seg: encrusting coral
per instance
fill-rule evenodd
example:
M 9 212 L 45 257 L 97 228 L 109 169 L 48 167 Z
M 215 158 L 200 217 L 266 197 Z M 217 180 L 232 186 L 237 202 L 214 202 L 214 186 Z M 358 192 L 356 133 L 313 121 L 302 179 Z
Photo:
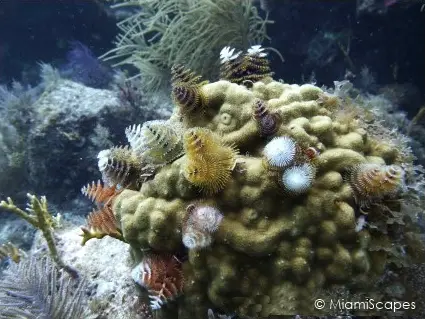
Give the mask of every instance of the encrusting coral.
M 133 254 L 137 261 L 146 260 L 146 253 L 189 254 L 181 260 L 184 279 L 183 297 L 176 300 L 179 310 L 179 318 L 203 318 L 208 308 L 213 307 L 225 312 L 256 317 L 290 314 L 324 314 L 313 307 L 313 300 L 324 290 L 330 295 L 341 284 L 353 295 L 365 294 L 378 300 L 383 300 L 390 295 L 391 288 L 378 285 L 388 272 L 402 274 L 403 266 L 413 263 L 418 247 L 424 247 L 418 239 L 416 221 L 402 203 L 402 195 L 409 190 L 398 186 L 404 183 L 403 171 L 413 164 L 403 160 L 402 151 L 384 140 L 374 140 L 358 121 L 342 121 L 345 104 L 352 103 L 335 97 L 313 85 L 292 85 L 274 81 L 266 69 L 264 76 L 250 76 L 246 86 L 224 80 L 196 86 L 197 93 L 205 104 L 200 108 L 184 104 L 190 112 L 181 112 L 179 103 L 168 124 L 182 126 L 185 155 L 161 166 L 152 178 L 143 182 L 140 190 L 125 189 L 115 197 L 111 206 L 122 231 L 123 238 L 131 245 Z M 277 127 L 265 132 L 257 120 L 259 99 L 279 120 Z M 184 239 L 188 229 L 209 233 L 208 245 L 195 245 L 196 236 Z M 368 177 L 366 170 L 376 166 L 383 184 Z M 266 146 L 281 140 L 285 142 L 277 153 Z M 365 195 L 370 204 L 362 210 L 356 199 Z M 209 215 L 192 215 L 201 207 L 211 207 Z M 254 50 L 264 60 L 266 55 L 258 46 Z M 198 103 L 199 99 L 185 99 L 185 103 Z M 212 225 L 199 226 L 203 219 Z M 184 242 L 192 247 L 185 251 Z M 162 305 L 158 298 L 155 309 Z M 386 182 L 387 177 L 396 181 Z

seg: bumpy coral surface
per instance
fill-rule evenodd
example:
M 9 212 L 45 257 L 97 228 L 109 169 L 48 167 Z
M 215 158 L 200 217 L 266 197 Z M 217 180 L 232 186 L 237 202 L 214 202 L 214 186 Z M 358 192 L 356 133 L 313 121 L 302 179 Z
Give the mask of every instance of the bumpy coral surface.
M 231 177 L 217 193 L 206 193 L 186 178 L 184 172 L 189 159 L 187 154 L 160 168 L 152 179 L 143 183 L 140 191 L 124 190 L 114 201 L 113 209 L 121 225 L 124 238 L 131 246 L 136 257 L 142 259 L 144 250 L 171 253 L 186 251 L 181 240 L 187 206 L 200 204 L 214 206 L 223 216 L 210 247 L 199 249 L 189 249 L 187 261 L 183 260 L 183 271 L 185 279 L 184 296 L 175 301 L 179 307 L 179 318 L 204 318 L 208 308 L 213 307 L 224 312 L 257 317 L 287 314 L 325 314 L 314 308 L 313 302 L 316 298 L 336 295 L 338 285 L 344 285 L 353 296 L 367 295 L 378 299 L 385 297 L 376 284 L 395 261 L 409 260 L 412 251 L 408 244 L 401 243 L 399 229 L 414 234 L 408 221 L 386 225 L 386 214 L 403 213 L 397 203 L 389 208 L 382 200 L 366 212 L 358 206 L 349 176 L 353 168 L 361 164 L 401 165 L 398 150 L 382 141 L 374 141 L 357 121 L 345 121 L 346 117 L 341 116 L 342 103 L 325 103 L 332 98 L 314 85 L 288 85 L 267 78 L 253 84 L 250 88 L 223 80 L 203 85 L 199 90 L 207 104 L 199 113 L 182 114 L 177 110 L 169 121 L 184 125 L 185 130 L 201 127 L 220 135 L 222 142 L 239 150 L 234 167 L 229 168 Z M 315 175 L 310 178 L 311 182 L 298 193 L 287 191 L 282 183 L 286 168 L 278 169 L 269 166 L 263 154 L 264 147 L 273 137 L 287 136 L 296 142 L 298 150 L 292 167 L 307 165 L 314 167 Z M 279 127 L 269 137 L 262 134 L 255 115 L 255 109 L 259 99 L 265 103 L 269 111 L 279 115 Z M 358 227 L 358 218 L 363 224 L 381 219 L 386 229 Z M 399 245 L 405 253 L 396 254 L 392 248 Z M 291 176 L 291 183 L 299 183 L 296 178 Z

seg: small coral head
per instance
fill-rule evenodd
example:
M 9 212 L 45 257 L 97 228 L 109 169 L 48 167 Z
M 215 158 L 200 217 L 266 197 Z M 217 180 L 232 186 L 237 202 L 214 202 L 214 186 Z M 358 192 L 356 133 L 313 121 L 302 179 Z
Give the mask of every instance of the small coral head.
M 283 136 L 274 138 L 266 145 L 263 151 L 263 154 L 268 165 L 273 168 L 282 168 L 290 166 L 294 161 L 297 154 L 297 145 L 295 141 L 291 138 L 287 136 Z
M 261 136 L 270 136 L 276 132 L 279 126 L 280 122 L 280 116 L 276 113 L 271 113 L 268 109 L 265 102 L 263 100 L 257 99 L 254 104 L 253 114 L 259 128 Z
M 350 186 L 352 187 L 356 200 L 362 205 L 364 205 L 375 199 L 378 200 L 386 196 L 394 195 L 399 191 L 403 189 L 405 185 L 404 176 L 405 176 L 404 171 L 400 166 L 394 165 L 386 165 L 368 163 L 364 164 L 360 164 L 351 169 L 349 179 Z
M 283 174 L 281 179 L 281 183 L 285 190 L 289 193 L 295 195 L 303 194 L 311 188 L 315 175 L 315 168 L 310 164 L 306 163 L 302 165 L 293 166 L 286 169 Z

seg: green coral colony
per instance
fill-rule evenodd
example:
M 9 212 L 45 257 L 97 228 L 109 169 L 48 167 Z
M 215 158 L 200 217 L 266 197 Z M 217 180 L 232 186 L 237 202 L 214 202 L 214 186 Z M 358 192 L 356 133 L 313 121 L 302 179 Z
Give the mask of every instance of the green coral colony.
M 196 75 L 180 66 L 173 67 L 172 94 L 177 108 L 168 121 L 155 121 L 129 127 L 126 132 L 131 147 L 121 151 L 116 148 L 99 153 L 100 165 L 105 181 L 111 185 L 118 183 L 125 189 L 113 200 L 112 208 L 125 241 L 130 244 L 134 256 L 141 264 L 133 272 L 133 278 L 150 291 L 153 309 L 179 307 L 179 318 L 203 318 L 208 308 L 215 308 L 227 313 L 258 317 L 283 314 L 323 314 L 312 305 L 315 298 L 336 296 L 342 286 L 347 296 L 366 296 L 384 301 L 391 289 L 382 279 L 387 272 L 402 273 L 403 266 L 412 264 L 423 248 L 415 222 L 401 201 L 407 190 L 407 169 L 413 165 L 407 153 L 384 139 L 373 138 L 362 121 L 349 114 L 356 106 L 350 101 L 332 95 L 313 85 L 291 85 L 272 80 L 266 53 L 260 46 L 252 46 L 246 54 L 227 47 L 221 51 L 221 79 L 213 83 L 202 82 Z M 180 260 L 179 284 L 184 277 L 183 290 L 168 277 L 169 289 L 155 292 L 148 282 L 157 277 L 154 259 L 146 259 L 148 254 L 181 256 L 185 248 L 189 256 Z M 143 174 L 148 166 L 150 174 Z

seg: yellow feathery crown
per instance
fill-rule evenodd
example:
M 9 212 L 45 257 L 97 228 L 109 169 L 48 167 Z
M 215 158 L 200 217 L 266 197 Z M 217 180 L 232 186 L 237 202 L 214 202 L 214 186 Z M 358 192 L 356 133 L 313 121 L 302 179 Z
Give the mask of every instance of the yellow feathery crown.
M 216 193 L 225 187 L 231 176 L 231 172 L 235 165 L 237 151 L 232 146 L 228 146 L 220 140 L 220 136 L 206 128 L 192 128 L 187 131 L 184 136 L 184 145 L 187 157 L 184 169 L 184 174 L 187 180 L 193 184 L 199 187 L 208 194 Z

